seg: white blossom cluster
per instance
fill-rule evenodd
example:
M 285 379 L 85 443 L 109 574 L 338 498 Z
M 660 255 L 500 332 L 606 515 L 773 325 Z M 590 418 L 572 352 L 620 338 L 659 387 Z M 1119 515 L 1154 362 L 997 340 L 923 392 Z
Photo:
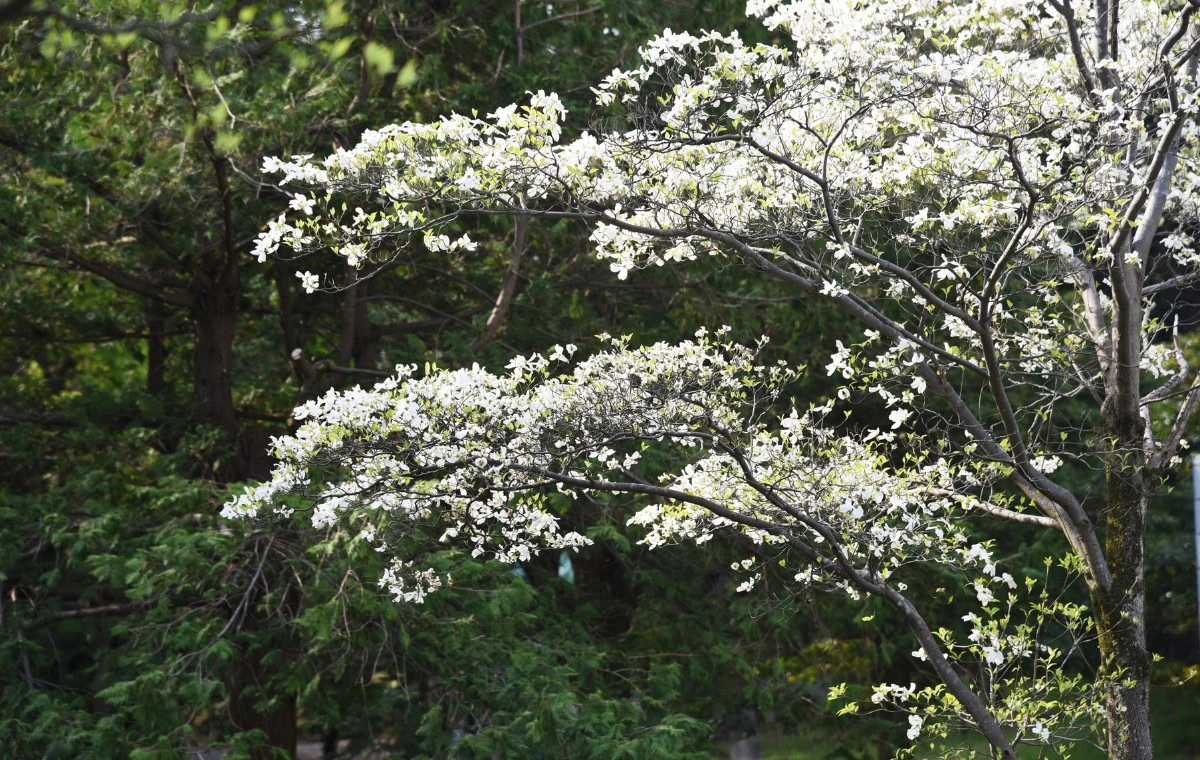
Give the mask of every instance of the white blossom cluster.
M 431 256 L 463 256 L 477 248 L 460 226 L 464 213 L 573 219 L 589 226 L 595 253 L 622 280 L 638 269 L 722 256 L 833 305 L 864 329 L 862 342 L 838 345 L 825 369 L 842 382 L 833 401 L 794 411 L 776 408 L 793 371 L 759 364 L 754 350 L 708 339 L 633 349 L 622 343 L 575 365 L 568 350 L 514 359 L 507 373 L 405 369 L 375 388 L 328 395 L 297 410 L 305 426 L 275 443 L 276 475 L 226 506 L 230 516 L 297 507 L 293 492 L 308 494 L 317 525 L 357 520 L 383 550 L 393 530 L 417 531 L 513 562 L 543 547 L 578 547 L 587 539 L 558 527 L 559 494 L 637 493 L 649 501 L 633 519 L 653 546 L 734 528 L 762 548 L 798 556 L 796 580 L 881 596 L 898 609 L 909 610 L 897 572 L 926 560 L 969 571 L 974 597 L 988 610 L 1017 582 L 996 569 L 990 544 L 968 541 L 961 517 L 981 513 L 1062 533 L 1097 600 L 1126 605 L 1084 502 L 1053 478 L 1066 465 L 1131 469 L 1129 483 L 1148 482 L 1179 461 L 1183 430 L 1200 400 L 1200 385 L 1154 308 L 1159 296 L 1200 280 L 1200 254 L 1186 222 L 1200 212 L 1198 145 L 1200 35 L 1193 7 L 1148 0 L 1119 2 L 1120 56 L 1107 51 L 1108 34 L 1094 36 L 1098 2 L 1058 0 L 750 0 L 748 8 L 782 43 L 748 45 L 737 34 L 664 32 L 641 48 L 638 68 L 613 71 L 595 87 L 596 107 L 622 127 L 574 132 L 558 96 L 538 91 L 525 104 L 368 131 L 352 149 L 263 163 L 292 191 L 288 212 L 266 225 L 254 249 L 259 258 L 330 251 L 355 268 L 374 265 L 419 242 Z M 942 683 L 931 692 L 890 686 L 880 699 L 956 699 L 1004 757 L 1016 756 L 998 722 L 1043 742 L 1061 725 L 1040 714 L 983 707 L 928 635 L 922 644 Z M 1026 634 L 977 625 L 962 655 L 1001 670 L 1034 650 Z M 835 434 L 824 420 L 833 407 L 882 402 L 887 421 Z M 442 581 L 399 559 L 385 582 L 399 597 L 418 601 Z M 1041 705 L 1070 684 L 1035 679 L 1023 694 Z M 911 712 L 909 734 L 915 740 L 941 725 L 932 712 Z M 644 472 L 642 453 L 662 448 L 667 466 Z M 748 591 L 762 577 L 751 560 L 742 587 Z M 321 288 L 320 275 L 297 274 L 306 291 Z M 1110 619 L 1138 620 L 1133 608 L 1110 612 Z M 1123 659 L 1129 668 L 1149 659 L 1143 652 Z
M 596 87 L 597 104 L 637 114 L 638 129 L 562 139 L 566 110 L 554 93 L 534 92 L 526 105 L 502 107 L 483 118 L 455 114 L 434 123 L 405 123 L 367 132 L 359 144 L 316 161 L 310 156 L 266 160 L 263 168 L 296 187 L 291 214 L 271 223 L 256 243 L 256 255 L 329 249 L 355 267 L 388 255 L 408 236 L 436 255 L 473 250 L 476 244 L 453 228 L 464 209 L 523 209 L 530 214 L 572 214 L 592 223 L 595 251 L 621 279 L 640 267 L 733 253 L 767 260 L 815 281 L 822 295 L 840 300 L 883 288 L 908 315 L 897 323 L 910 330 L 934 309 L 941 321 L 922 329 L 933 349 L 965 366 L 984 367 L 983 326 L 992 334 L 990 350 L 1023 375 L 1100 381 L 1092 354 L 1099 330 L 1063 287 L 1081 267 L 1103 264 L 1104 250 L 1085 251 L 1096 229 L 1112 227 L 1112 214 L 1141 179 L 1144 166 L 1120 146 L 1154 143 L 1146 129 L 1146 110 L 1170 107 L 1146 94 L 1163 83 L 1154 43 L 1169 31 L 1175 17 L 1150 0 L 1122 4 L 1127 39 L 1121 61 L 1108 64 L 1137 105 L 1109 91 L 1081 92 L 1075 55 L 1052 8 L 1017 0 L 959 3 L 940 0 L 884 0 L 871 4 L 751 1 L 748 11 L 791 38 L 790 46 L 747 45 L 736 35 L 665 32 L 644 46 L 640 68 L 614 71 Z M 1174 112 L 1157 114 L 1158 132 L 1197 111 L 1196 88 L 1180 88 Z M 1188 174 L 1174 184 L 1167 203 L 1180 209 L 1195 209 L 1198 183 Z M 1178 264 L 1196 260 L 1189 235 L 1176 231 L 1164 240 Z M 1102 286 L 1095 309 L 1108 314 L 1112 302 Z M 889 231 L 891 255 L 880 251 L 879 228 Z M 1189 118 L 1180 139 L 1189 146 L 1197 132 Z M 301 273 L 306 291 L 320 287 L 317 276 Z M 1005 299 L 987 292 L 1004 275 Z M 338 199 L 343 193 L 362 196 L 353 209 Z
M 960 519 L 976 499 L 965 490 L 980 485 L 979 475 L 958 471 L 947 457 L 897 466 L 871 444 L 836 435 L 822 423 L 830 407 L 793 412 L 773 426 L 762 415 L 796 372 L 783 365 L 759 365 L 757 350 L 711 338 L 702 330 L 694 341 L 633 348 L 611 337 L 609 350 L 572 365 L 573 346 L 555 348 L 550 356 L 516 357 L 502 376 L 479 369 L 433 370 L 418 379 L 415 367 L 397 367 L 397 375 L 367 390 L 332 391 L 295 409 L 295 418 L 304 422 L 295 435 L 273 439 L 272 453 L 278 460 L 271 482 L 251 488 L 226 505 L 222 515 L 236 519 L 296 509 L 295 493 L 306 497 L 314 527 L 364 523 L 363 535 L 385 552 L 389 535 L 421 528 L 446 544 L 466 543 L 476 556 L 487 553 L 505 562 L 524 562 L 540 549 L 582 546 L 588 539 L 562 530 L 547 502 L 548 494 L 621 493 L 649 485 L 650 502 L 629 520 L 646 528 L 645 542 L 652 547 L 681 540 L 707 541 L 717 529 L 738 529 L 756 544 L 800 546 L 798 583 L 829 583 L 857 597 L 856 572 L 883 579 L 917 561 L 977 569 L 980 589 L 987 589 L 995 570 L 986 547 L 967 541 Z M 418 602 L 441 582 L 399 558 L 383 581 L 400 598 Z M 639 475 L 642 456 L 650 449 L 676 463 L 668 472 Z

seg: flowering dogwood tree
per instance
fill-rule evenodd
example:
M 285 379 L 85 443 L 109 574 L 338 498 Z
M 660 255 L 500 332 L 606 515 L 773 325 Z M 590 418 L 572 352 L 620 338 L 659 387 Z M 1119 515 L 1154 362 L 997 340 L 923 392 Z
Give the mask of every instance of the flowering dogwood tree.
M 736 35 L 665 32 L 644 47 L 640 69 L 612 72 L 594 91 L 615 127 L 563 139 L 564 107 L 544 92 L 495 113 L 389 126 L 318 162 L 305 155 L 267 162 L 294 190 L 293 211 L 272 222 L 256 244 L 258 257 L 330 251 L 368 274 L 407 244 L 441 254 L 474 250 L 462 220 L 487 215 L 577 220 L 590 226 L 596 252 L 622 280 L 640 268 L 721 256 L 836 305 L 862 328 L 862 342 L 838 347 L 826 370 L 844 380 L 836 402 L 792 410 L 781 395 L 794 372 L 719 334 L 635 349 L 620 339 L 578 364 L 570 346 L 512 361 L 507 374 L 408 368 L 372 389 L 329 394 L 298 409 L 299 432 L 275 442 L 275 478 L 226 505 L 231 517 L 283 508 L 285 491 L 309 495 L 316 523 L 354 522 L 385 551 L 392 531 L 419 531 L 515 562 L 542 548 L 579 546 L 586 538 L 559 530 L 547 494 L 642 493 L 649 503 L 636 517 L 650 545 L 740 530 L 760 551 L 739 566 L 752 588 L 759 556 L 786 557 L 797 582 L 883 599 L 903 616 L 939 681 L 931 687 L 882 685 L 872 700 L 907 709 L 912 741 L 965 725 L 980 731 L 1000 757 L 1015 757 L 1014 746 L 1069 739 L 1082 724 L 1100 724 L 1113 758 L 1150 758 L 1149 672 L 1144 623 L 1143 538 L 1153 490 L 1178 459 L 1200 385 L 1154 308 L 1154 299 L 1200 278 L 1200 258 L 1183 222 L 1197 213 L 1195 74 L 1200 43 L 1192 3 L 1145 0 L 877 0 L 871 3 L 751 0 L 748 10 L 787 43 L 747 46 Z M 970 540 L 966 517 L 1019 523 L 1063 534 L 1092 597 L 1086 612 L 996 570 L 989 544 Z M 921 562 L 965 572 L 981 609 L 966 618 L 966 636 L 933 629 L 903 580 Z M 1038 639 L 1039 623 L 1051 617 L 1098 643 L 1103 674 L 1074 680 L 1056 665 L 1071 650 Z M 891 428 L 847 436 L 825 420 L 870 394 L 888 406 Z M 415 601 L 450 580 L 398 556 L 384 582 L 400 599 Z M 1055 478 L 1064 459 L 1104 471 L 1104 493 L 1087 501 Z M 647 449 L 678 465 L 660 478 L 637 474 Z M 306 290 L 322 286 L 317 275 L 301 274 Z

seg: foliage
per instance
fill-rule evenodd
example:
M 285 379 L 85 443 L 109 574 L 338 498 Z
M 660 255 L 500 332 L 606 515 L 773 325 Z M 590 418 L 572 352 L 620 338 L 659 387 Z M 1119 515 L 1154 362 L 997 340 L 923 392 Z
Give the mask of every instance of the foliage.
M 731 531 L 650 551 L 632 517 L 658 507 L 640 493 L 550 494 L 545 502 L 563 530 L 586 540 L 568 556 L 574 582 L 558 575 L 563 554 L 545 550 L 511 566 L 387 526 L 373 513 L 390 550 L 382 554 L 345 520 L 314 527 L 306 507 L 268 527 L 221 519 L 220 506 L 269 475 L 268 440 L 301 429 L 291 409 L 382 379 L 396 364 L 441 367 L 412 377 L 509 377 L 505 364 L 556 344 L 580 347 L 551 377 L 522 376 L 513 403 L 617 349 L 597 334 L 634 334 L 636 351 L 730 324 L 720 342 L 754 344 L 760 365 L 813 366 L 776 389 L 783 409 L 853 403 L 853 417 L 823 416 L 828 441 L 856 441 L 872 428 L 888 434 L 899 404 L 868 387 L 891 367 L 865 368 L 863 388 L 822 371 L 839 340 L 858 357 L 871 350 L 834 300 L 806 293 L 722 254 L 662 268 L 670 246 L 646 246 L 622 280 L 594 252 L 588 229 L 567 219 L 516 220 L 452 202 L 447 238 L 469 237 L 475 251 L 428 251 L 423 230 L 402 246 L 393 237 L 356 273 L 334 256 L 254 261 L 254 239 L 304 191 L 317 214 L 373 212 L 374 179 L 333 200 L 261 173 L 264 158 L 344 153 L 389 122 L 429 123 L 450 112 L 541 118 L 507 106 L 541 90 L 560 94 L 562 142 L 651 127 L 673 95 L 692 37 L 641 56 L 636 45 L 667 27 L 737 30 L 747 50 L 788 49 L 792 32 L 745 18 L 743 2 L 688 3 L 606 0 L 583 4 L 343 1 L 164 3 L 141 0 L 11 0 L 0 5 L 0 314 L 0 752 L 11 757 L 177 757 L 190 747 L 222 748 L 230 756 L 288 756 L 299 737 L 411 757 L 702 757 L 742 736 L 805 735 L 808 750 L 862 758 L 905 744 L 906 717 L 835 721 L 826 707 L 826 688 L 842 682 L 868 702 L 870 685 L 930 678 L 902 615 L 881 600 L 816 597 L 794 581 L 800 565 Z M 1151 638 L 1182 659 L 1193 655 L 1190 556 L 1173 507 L 1151 511 L 1150 588 L 1170 603 L 1153 606 Z M 947 500 L 945 514 L 967 547 L 994 538 L 995 578 L 1041 576 L 1040 556 L 1066 554 L 1063 539 L 1018 523 L 996 528 L 970 502 Z M 902 579 L 953 622 L 978 608 L 961 568 L 911 563 Z M 397 605 L 377 583 L 399 557 L 455 580 L 419 605 Z M 669 53 L 664 79 L 641 82 L 643 97 L 596 109 L 593 88 L 611 70 L 650 71 Z M 892 456 L 939 434 L 917 403 L 895 441 L 873 441 L 879 472 L 919 466 Z M 861 240 L 880 242 L 905 232 L 911 208 L 879 210 L 861 229 Z M 636 464 L 650 481 L 679 470 L 681 448 L 653 444 Z M 1065 457 L 1057 475 L 1077 492 L 1103 492 L 1103 477 Z M 963 236 L 963 223 L 917 259 L 932 274 Z M 913 299 L 888 299 L 868 289 L 866 298 L 891 320 L 911 319 Z M 710 202 L 711 185 L 696 164 L 696 182 L 671 189 L 689 203 Z M 1189 742 L 1183 719 L 1154 725 L 1161 749 Z M 1058 399 L 1056 419 L 1089 420 L 1087 398 Z M 1182 313 L 1181 351 L 1192 356 L 1186 309 L 1159 304 L 1155 325 Z M 1091 652 L 1067 661 L 1064 678 L 1087 674 L 1097 664 Z M 1153 422 L 1166 435 L 1180 397 L 1167 398 Z M 986 500 L 1016 510 L 1030 506 L 1000 486 Z M 903 152 L 899 133 L 885 135 L 879 161 Z M 785 414 L 764 413 L 758 427 L 770 439 Z M 1084 583 L 1073 584 L 1061 603 L 1086 603 Z M 581 177 L 599 181 L 610 167 L 587 165 Z M 317 277 L 321 292 L 299 295 Z
M 765 1 L 747 7 L 788 44 L 746 44 L 738 34 L 663 32 L 640 49 L 641 67 L 615 70 L 592 91 L 614 119 L 595 133 L 565 131 L 568 109 L 558 95 L 538 89 L 524 104 L 385 126 L 321 160 L 266 158 L 263 168 L 292 189 L 290 208 L 257 237 L 259 260 L 332 252 L 353 272 L 383 270 L 403 247 L 460 260 L 478 248 L 466 225 L 478 217 L 569 219 L 589 225 L 595 254 L 623 281 L 633 270 L 716 257 L 749 266 L 807 296 L 825 299 L 858 324 L 864 339 L 835 351 L 826 371 L 845 380 L 838 400 L 877 397 L 888 410 L 889 430 L 858 424 L 857 436 L 842 437 L 820 419 L 835 403 L 789 413 L 781 392 L 787 370 L 767 370 L 742 348 L 689 342 L 599 353 L 566 378 L 521 386 L 575 348 L 513 359 L 508 376 L 405 368 L 370 392 L 332 394 L 300 411 L 314 421 L 276 444 L 273 480 L 227 504 L 226 515 L 255 515 L 285 492 L 305 490 L 314 465 L 343 467 L 314 498 L 318 525 L 361 509 L 380 513 L 388 532 L 435 532 L 511 562 L 544 547 L 578 547 L 584 537 L 559 531 L 545 489 L 578 494 L 639 493 L 665 501 L 636 515 L 652 545 L 680 537 L 706 542 L 716 528 L 732 527 L 803 567 L 795 579 L 877 596 L 901 613 L 941 682 L 919 700 L 959 711 L 1007 759 L 1028 732 L 1049 743 L 1060 720 L 1038 705 L 1065 703 L 1064 688 L 1088 704 L 1060 718 L 1071 726 L 1104 712 L 1108 750 L 1121 759 L 1151 754 L 1144 562 L 1146 519 L 1154 489 L 1175 467 L 1200 388 L 1178 344 L 1167 345 L 1155 298 L 1196 280 L 1194 242 L 1183 226 L 1198 202 L 1188 160 L 1197 133 L 1194 81 L 1200 54 L 1190 6 L 1175 12 L 1149 1 L 1121 7 L 948 2 L 848 4 Z M 911 559 L 982 569 L 970 583 L 984 607 L 994 599 L 995 567 L 984 544 L 969 544 L 952 506 L 1053 532 L 1087 584 L 1101 665 L 1098 683 L 1069 678 L 1012 688 L 953 665 L 954 641 L 940 643 L 899 576 Z M 1100 534 L 1080 492 L 1054 474 L 1066 459 L 1104 472 L 1105 533 Z M 398 557 L 381 581 L 405 601 L 420 602 L 444 580 Z M 1018 659 L 993 620 L 968 650 L 991 666 Z M 1040 657 L 1043 644 L 1028 639 L 1044 616 L 1078 619 L 1080 607 L 1035 602 L 1020 645 Z M 640 451 L 657 443 L 672 449 L 660 486 L 635 472 Z M 909 715 L 909 740 L 920 737 L 925 719 L 918 708 Z M 1097 31 L 1090 58 L 1079 38 L 1089 26 Z M 301 272 L 306 291 L 320 289 L 321 277 Z M 875 446 L 903 443 L 890 457 Z

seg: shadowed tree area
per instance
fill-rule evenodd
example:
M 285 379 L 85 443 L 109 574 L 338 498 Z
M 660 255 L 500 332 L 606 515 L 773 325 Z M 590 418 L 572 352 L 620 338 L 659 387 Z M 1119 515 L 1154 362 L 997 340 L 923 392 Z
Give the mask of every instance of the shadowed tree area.
M 796 562 L 736 531 L 650 550 L 647 525 L 630 520 L 661 499 L 652 484 L 675 465 L 677 452 L 646 448 L 627 488 L 546 494 L 543 504 L 583 545 L 501 557 L 439 539 L 450 521 L 388 532 L 386 552 L 357 522 L 319 519 L 321 498 L 286 497 L 286 513 L 259 522 L 222 518 L 222 505 L 273 476 L 274 441 L 302 430 L 302 405 L 386 380 L 403 364 L 423 381 L 473 366 L 504 376 L 515 358 L 574 344 L 580 359 L 605 355 L 618 335 L 636 349 L 729 326 L 728 340 L 747 345 L 767 335 L 755 361 L 807 367 L 770 391 L 800 409 L 837 400 L 845 379 L 825 367 L 841 346 L 861 343 L 864 333 L 835 301 L 772 277 L 746 252 L 627 272 L 596 256 L 595 224 L 509 202 L 508 213 L 465 201 L 444 216 L 474 247 L 441 250 L 417 237 L 390 236 L 361 268 L 344 256 L 255 255 L 256 241 L 284 219 L 340 220 L 346 233 L 370 206 L 362 184 L 320 192 L 287 184 L 267 166 L 349 151 L 386 124 L 435 122 L 454 113 L 480 117 L 553 91 L 567 111 L 562 140 L 644 127 L 671 98 L 671 82 L 647 81 L 636 108 L 599 107 L 594 89 L 614 70 L 650 65 L 640 46 L 666 28 L 736 32 L 747 46 L 791 44 L 788 32 L 747 17 L 744 1 L 686 0 L 168 2 L 153 0 L 0 0 L 0 674 L 0 754 L 17 758 L 298 757 L 497 758 L 711 758 L 744 751 L 781 759 L 892 757 L 913 727 L 903 712 L 872 709 L 872 686 L 935 680 L 903 611 L 883 598 L 823 595 L 795 583 Z M 1197 622 L 1187 468 L 1163 476 L 1146 523 L 1144 631 L 1149 651 L 1165 659 L 1153 668 L 1152 712 L 1157 757 L 1200 757 Z M 1051 587 L 1061 604 L 1090 605 L 1089 589 L 1064 537 L 1017 521 L 984 530 L 977 514 L 955 523 L 966 541 L 992 539 L 998 570 Z M 1195 279 L 1171 263 L 1167 238 L 1195 224 L 1187 215 L 1165 220 L 1156 240 L 1154 339 L 1197 365 Z M 909 582 L 949 622 L 979 608 L 957 568 L 926 567 Z M 396 600 L 385 582 L 395 557 L 412 557 L 448 582 L 417 605 Z M 621 393 L 669 403 L 702 387 L 704 361 L 674 397 L 648 368 L 620 369 Z M 892 405 L 864 392 L 850 417 L 827 420 L 837 436 L 895 427 Z M 1104 515 L 1105 472 L 1068 460 L 1060 475 L 1091 515 Z M 859 217 L 858 240 L 894 239 L 908 222 L 895 210 Z M 621 420 L 599 404 L 558 426 L 600 436 Z M 1090 644 L 1064 658 L 1064 673 L 1088 681 L 1103 667 Z M 1056 408 L 1082 430 L 1092 418 L 1084 395 L 1063 394 Z M 914 255 L 930 271 L 962 241 L 945 241 Z M 904 320 L 906 306 L 865 294 L 887 319 Z M 403 442 L 386 436 L 364 455 L 393 454 Z M 533 403 L 509 387 L 512 419 Z M 963 664 L 968 682 L 985 683 L 984 669 Z M 776 427 L 787 411 L 765 411 L 757 420 Z M 749 594 L 743 588 L 750 556 L 757 577 Z

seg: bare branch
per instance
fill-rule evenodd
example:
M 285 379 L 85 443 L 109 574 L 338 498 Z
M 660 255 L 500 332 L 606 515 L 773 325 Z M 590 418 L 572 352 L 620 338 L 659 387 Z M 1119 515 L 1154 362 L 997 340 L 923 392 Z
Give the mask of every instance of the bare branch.
M 76 254 L 65 247 L 43 251 L 45 255 L 67 261 L 110 282 L 115 285 L 129 291 L 178 306 L 189 307 L 193 300 L 190 294 L 166 290 L 154 283 L 110 266 Z
M 728 508 L 711 500 L 678 490 L 636 482 L 608 482 L 575 477 L 538 468 L 508 465 L 515 470 L 538 475 L 552 481 L 579 488 L 613 492 L 639 493 L 692 504 L 739 524 L 757 528 L 781 537 L 807 560 L 829 571 L 833 571 L 865 591 L 883 599 L 900 611 L 923 648 L 942 682 L 973 718 L 979 729 L 993 746 L 999 748 L 1004 758 L 1015 760 L 1016 756 L 999 724 L 983 702 L 966 684 L 946 658 L 938 641 L 917 609 L 904 595 L 885 584 L 873 582 L 860 572 L 825 559 L 811 546 L 782 526 Z
M 499 330 L 508 311 L 515 294 L 522 261 L 526 251 L 528 217 L 521 216 L 516 218 L 511 260 L 506 272 L 502 286 L 483 330 L 470 344 L 471 352 L 477 353 L 490 342 Z
M 593 13 L 602 9 L 603 5 L 598 5 L 592 7 L 576 11 L 560 13 L 531 23 L 522 25 L 519 29 L 523 32 L 527 32 L 540 26 L 561 21 L 579 17 Z
M 1095 93 L 1097 87 L 1086 59 L 1075 16 L 1070 0 L 1049 0 L 1051 5 L 1063 18 L 1065 22 L 1072 52 L 1077 68 L 1084 85 L 1085 94 L 1092 106 L 1098 106 L 1099 102 Z
M 102 605 L 64 610 L 49 614 L 38 618 L 32 621 L 23 628 L 26 630 L 41 627 L 63 621 L 99 617 L 120 616 L 139 611 L 153 604 L 153 600 L 139 600 L 130 602 Z

